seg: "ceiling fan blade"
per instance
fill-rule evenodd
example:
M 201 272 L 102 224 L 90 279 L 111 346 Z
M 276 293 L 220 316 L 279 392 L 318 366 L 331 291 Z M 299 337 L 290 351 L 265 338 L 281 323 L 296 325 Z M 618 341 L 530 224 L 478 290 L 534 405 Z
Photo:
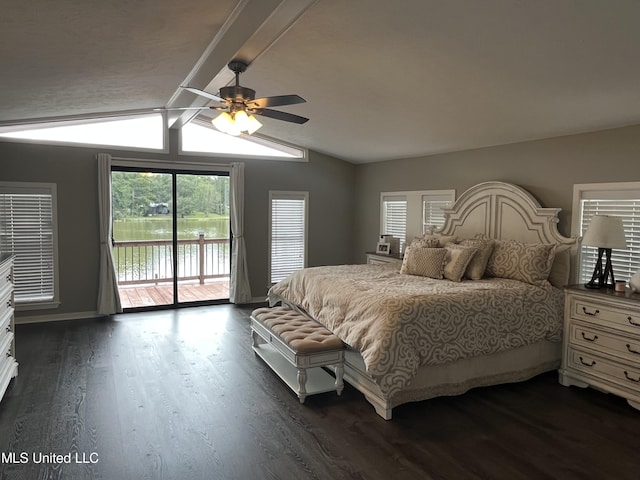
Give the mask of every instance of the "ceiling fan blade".
M 180 87 L 195 94 L 206 97 L 208 99 L 220 102 L 225 102 L 225 100 L 215 95 L 210 93 L 193 87 L 184 86 Z
M 298 104 L 307 102 L 301 97 L 297 95 L 283 95 L 279 96 L 264 97 L 252 100 L 247 102 L 247 106 L 251 108 L 258 108 L 262 109 L 268 107 L 280 106 Z
M 152 110 L 157 111 L 174 111 L 179 110 L 177 111 L 194 110 L 202 110 L 213 109 L 217 110 L 221 108 L 222 107 L 210 106 L 203 106 L 201 107 L 169 107 L 155 108 Z
M 284 112 L 268 109 L 261 109 L 251 112 L 254 114 L 285 121 L 293 123 L 302 124 L 306 123 L 309 119 L 304 117 Z

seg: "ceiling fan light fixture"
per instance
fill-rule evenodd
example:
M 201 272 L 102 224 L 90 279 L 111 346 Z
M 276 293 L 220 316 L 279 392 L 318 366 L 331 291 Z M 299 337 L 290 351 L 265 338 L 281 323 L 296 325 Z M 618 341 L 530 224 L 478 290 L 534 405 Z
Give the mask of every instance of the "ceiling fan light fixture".
M 244 132 L 251 134 L 258 130 L 263 125 L 252 115 L 248 115 L 245 111 L 241 110 L 230 115 L 228 112 L 222 112 L 219 116 L 212 120 L 212 124 L 221 132 L 234 136 L 238 136 Z
M 260 128 L 262 127 L 262 124 L 256 119 L 254 115 L 249 115 L 244 111 L 242 110 L 235 113 L 234 119 L 238 129 L 242 132 L 247 132 L 248 134 L 252 134 Z
M 223 133 L 227 133 L 233 127 L 234 123 L 233 119 L 228 112 L 222 112 L 221 114 L 212 120 L 213 126 Z

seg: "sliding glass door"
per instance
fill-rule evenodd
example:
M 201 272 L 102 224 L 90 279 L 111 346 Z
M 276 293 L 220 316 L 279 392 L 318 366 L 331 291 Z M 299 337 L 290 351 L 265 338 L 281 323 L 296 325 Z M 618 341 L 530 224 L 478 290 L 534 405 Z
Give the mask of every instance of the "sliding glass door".
M 178 272 L 177 293 L 179 302 L 195 302 L 219 300 L 229 300 L 230 259 L 229 176 L 227 175 L 176 174 L 176 193 Z
M 228 301 L 230 267 L 229 178 L 226 173 L 211 173 L 158 170 L 145 171 L 131 168 L 115 168 L 112 172 L 112 190 L 114 253 L 123 308 L 162 308 L 188 304 L 204 304 Z

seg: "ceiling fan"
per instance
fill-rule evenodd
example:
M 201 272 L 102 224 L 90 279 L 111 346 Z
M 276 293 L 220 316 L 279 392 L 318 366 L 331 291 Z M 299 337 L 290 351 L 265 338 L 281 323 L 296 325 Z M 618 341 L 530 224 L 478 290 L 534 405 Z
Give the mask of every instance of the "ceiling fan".
M 173 108 L 168 110 L 211 109 L 222 111 L 221 115 L 212 120 L 213 125 L 220 130 L 231 135 L 239 135 L 244 132 L 251 134 L 263 125 L 252 115 L 257 115 L 298 124 L 303 124 L 307 122 L 308 118 L 268 108 L 269 107 L 291 105 L 307 102 L 303 98 L 297 95 L 285 95 L 255 98 L 255 90 L 240 85 L 239 80 L 240 74 L 244 72 L 248 65 L 244 62 L 235 59 L 229 63 L 228 68 L 235 73 L 235 85 L 220 88 L 218 96 L 199 89 L 187 86 L 180 87 L 193 93 L 221 103 L 221 105 L 197 107 Z

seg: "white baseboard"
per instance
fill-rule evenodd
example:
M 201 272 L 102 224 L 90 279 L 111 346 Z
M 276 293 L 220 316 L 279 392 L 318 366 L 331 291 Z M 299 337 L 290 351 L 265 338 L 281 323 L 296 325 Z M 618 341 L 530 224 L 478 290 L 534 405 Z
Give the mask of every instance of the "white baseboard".
M 268 299 L 267 301 L 266 294 L 265 296 L 257 297 L 253 297 L 250 302 L 251 303 L 267 303 Z
M 89 312 L 81 312 L 61 314 L 51 315 L 35 315 L 27 316 L 21 315 L 15 317 L 15 323 L 18 324 L 46 323 L 50 322 L 74 320 L 85 320 L 103 317 L 96 311 L 91 311 Z M 267 302 L 266 297 L 253 297 L 250 301 L 239 305 L 266 303 Z
M 84 320 L 102 317 L 97 311 L 92 311 L 88 312 L 81 312 L 50 315 L 39 315 L 25 316 L 21 315 L 15 317 L 15 324 L 23 324 L 42 323 L 72 320 Z

